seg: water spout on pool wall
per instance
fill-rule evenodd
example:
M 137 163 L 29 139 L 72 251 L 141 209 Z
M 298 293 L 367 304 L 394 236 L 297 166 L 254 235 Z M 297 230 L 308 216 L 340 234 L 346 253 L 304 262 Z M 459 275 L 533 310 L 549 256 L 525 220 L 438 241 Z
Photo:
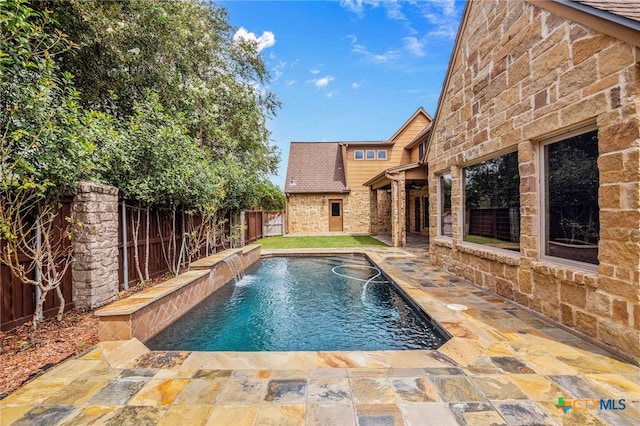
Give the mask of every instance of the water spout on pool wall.
M 236 284 L 244 277 L 244 271 L 243 262 L 237 254 L 233 254 L 233 255 L 224 259 L 223 261 L 230 269 Z

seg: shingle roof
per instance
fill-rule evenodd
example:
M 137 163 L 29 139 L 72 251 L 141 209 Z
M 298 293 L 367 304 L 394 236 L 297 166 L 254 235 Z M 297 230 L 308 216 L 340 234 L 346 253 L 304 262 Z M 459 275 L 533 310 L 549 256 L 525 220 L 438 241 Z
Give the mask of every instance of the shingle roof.
M 346 183 L 341 146 L 339 142 L 291 142 L 284 193 L 306 193 L 349 192 Z
M 625 18 L 640 22 L 640 0 L 571 0 L 574 2 L 605 12 Z

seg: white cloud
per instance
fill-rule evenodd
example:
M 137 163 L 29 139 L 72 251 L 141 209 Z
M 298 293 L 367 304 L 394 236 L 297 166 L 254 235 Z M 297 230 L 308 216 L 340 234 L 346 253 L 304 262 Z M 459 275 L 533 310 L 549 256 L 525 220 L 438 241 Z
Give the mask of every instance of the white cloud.
M 417 2 L 421 9 L 421 14 L 428 22 L 434 26 L 432 30 L 428 32 L 427 37 L 455 38 L 457 34 L 457 30 L 459 25 L 459 12 L 456 6 L 455 0 L 433 0 L 426 2 Z
M 239 39 L 254 42 L 257 44 L 257 48 L 258 52 L 259 52 L 266 48 L 273 46 L 276 42 L 274 34 L 270 31 L 265 31 L 258 37 L 255 33 L 247 31 L 244 27 L 240 27 L 233 36 L 233 40 L 237 40 Z
M 326 95 L 327 98 L 332 98 L 339 93 L 337 92 L 339 91 L 335 91 L 335 90 L 333 91 L 329 91 Z
M 315 67 L 310 70 L 311 74 L 317 75 L 318 74 L 321 72 L 317 67 Z
M 360 83 L 356 82 L 353 82 L 351 85 L 351 86 L 353 89 L 357 89 L 361 87 Z
M 380 3 L 376 0 L 340 0 L 340 5 L 347 10 L 362 16 L 365 6 L 368 5 L 373 7 L 377 7 Z
M 285 86 L 291 86 L 293 85 L 298 81 L 294 80 L 287 80 L 285 84 L 287 85 Z
M 284 74 L 284 70 L 287 64 L 287 63 L 283 61 L 279 61 L 278 64 L 273 67 L 273 69 L 274 77 L 272 81 L 274 82 L 278 80 Z
M 330 82 L 335 80 L 336 79 L 332 76 L 328 75 L 326 76 L 318 79 L 312 80 L 316 88 L 324 88 L 328 86 Z
M 400 58 L 400 52 L 397 50 L 390 50 L 386 52 L 382 53 L 377 53 L 369 52 L 366 46 L 359 44 L 353 44 L 353 52 L 361 55 L 367 60 L 374 63 L 388 63 Z
M 419 40 L 416 37 L 410 36 L 404 38 L 405 47 L 409 52 L 415 56 L 419 57 L 423 57 L 425 54 L 425 49 L 424 51 L 425 43 Z

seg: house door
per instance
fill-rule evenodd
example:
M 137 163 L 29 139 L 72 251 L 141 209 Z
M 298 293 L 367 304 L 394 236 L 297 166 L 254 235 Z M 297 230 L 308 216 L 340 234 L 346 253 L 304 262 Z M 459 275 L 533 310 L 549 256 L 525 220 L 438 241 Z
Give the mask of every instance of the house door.
M 329 200 L 329 231 L 343 231 L 343 217 L 342 200 L 335 199 L 333 200 Z
M 414 210 L 415 216 L 415 232 L 420 232 L 421 230 L 421 201 L 420 197 L 416 197 L 415 200 L 415 212 Z

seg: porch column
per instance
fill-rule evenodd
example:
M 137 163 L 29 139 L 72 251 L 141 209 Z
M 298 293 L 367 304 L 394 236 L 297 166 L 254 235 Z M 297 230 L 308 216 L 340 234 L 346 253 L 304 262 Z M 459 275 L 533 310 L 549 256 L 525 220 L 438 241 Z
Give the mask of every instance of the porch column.
M 378 235 L 379 229 L 378 205 L 378 199 L 377 195 L 378 191 L 374 189 L 370 189 L 370 235 Z
M 391 220 L 392 234 L 392 243 L 394 247 L 404 247 L 406 244 L 406 200 L 405 177 L 405 173 L 402 172 L 392 177 L 392 193 L 391 210 L 392 216 Z

